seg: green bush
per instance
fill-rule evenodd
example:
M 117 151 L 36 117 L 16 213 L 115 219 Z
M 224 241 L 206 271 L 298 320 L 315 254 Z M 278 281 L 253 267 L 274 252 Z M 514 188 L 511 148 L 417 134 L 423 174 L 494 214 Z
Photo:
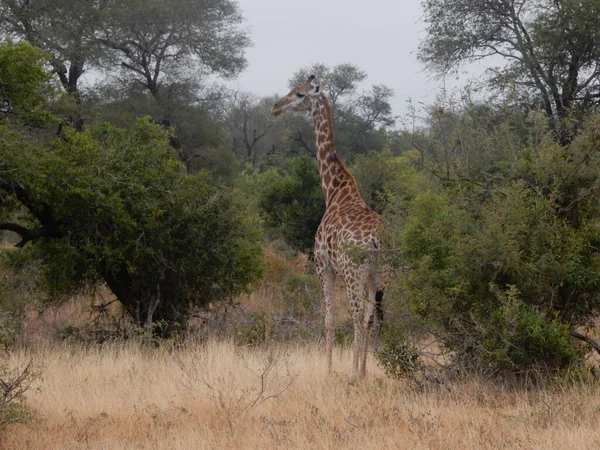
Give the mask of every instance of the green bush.
M 384 213 L 394 201 L 405 205 L 413 198 L 420 193 L 426 192 L 434 186 L 432 182 L 424 172 L 418 169 L 419 154 L 413 150 L 404 152 L 401 156 L 393 156 L 390 150 L 385 149 L 379 152 L 371 152 L 366 155 L 359 155 L 350 169 L 356 181 L 362 197 L 369 206 L 380 214 Z
M 0 191 L 0 228 L 20 237 L 15 245 L 32 252 L 40 266 L 40 286 L 52 303 L 106 284 L 125 308 L 137 327 L 151 328 L 161 335 L 168 335 L 182 329 L 192 308 L 228 299 L 248 290 L 262 275 L 262 250 L 259 231 L 240 194 L 232 189 L 214 186 L 208 172 L 189 174 L 173 146 L 173 134 L 148 118 L 136 118 L 126 129 L 103 123 L 87 126 L 82 133 L 63 125 L 58 137 L 53 123 L 59 120 L 45 111 L 45 104 L 52 100 L 51 74 L 43 69 L 48 56 L 25 42 L 17 44 L 7 41 L 0 44 Z M 153 327 L 151 323 L 161 323 L 167 326 Z M 22 125 L 36 123 L 35 129 Z
M 384 371 L 389 376 L 396 379 L 399 379 L 413 371 L 418 367 L 419 352 L 415 347 L 408 343 L 404 334 L 388 322 L 382 327 L 379 347 L 375 352 L 375 356 L 378 364 Z
M 409 201 L 403 216 L 394 222 L 405 265 L 410 268 L 401 288 L 411 307 L 423 323 L 464 367 L 496 374 L 526 373 L 546 368 L 549 374 L 582 364 L 582 350 L 579 343 L 569 336 L 575 327 L 588 326 L 600 310 L 600 204 L 597 200 L 597 188 L 600 182 L 600 117 L 594 117 L 568 147 L 556 143 L 543 122 L 517 128 L 518 134 L 506 123 L 471 124 L 458 114 L 454 121 L 445 122 L 444 140 L 435 141 L 435 157 L 448 159 L 426 161 L 439 182 L 437 189 L 419 193 Z M 532 135 L 523 136 L 524 129 Z
M 163 321 L 169 326 L 155 330 L 166 336 L 183 325 L 191 306 L 205 306 L 212 302 L 228 299 L 246 290 L 262 276 L 262 250 L 257 227 L 237 191 L 211 186 L 207 173 L 187 174 L 170 145 L 168 133 L 147 119 L 139 119 L 131 129 L 123 129 L 104 124 L 88 127 L 84 133 L 65 130 L 66 139 L 54 139 L 49 145 L 33 144 L 14 131 L 12 138 L 0 143 L 0 156 L 7 169 L 5 184 L 12 187 L 0 192 L 0 204 L 22 217 L 21 223 L 32 229 L 41 228 L 50 238 L 33 240 L 30 244 L 42 266 L 42 287 L 51 301 L 59 301 L 77 292 L 106 283 L 124 306 L 137 326 Z M 38 205 L 45 205 L 41 213 Z
M 246 346 L 258 346 L 266 343 L 273 337 L 275 330 L 275 324 L 272 319 L 267 316 L 264 312 L 252 312 L 245 315 L 237 326 L 234 338 L 235 345 Z
M 299 275 L 290 273 L 281 287 L 282 294 L 286 310 L 286 313 L 296 318 L 313 319 L 320 311 L 318 302 L 322 296 L 322 292 L 320 284 L 317 278 L 313 275 Z
M 504 292 L 494 289 L 500 300 L 500 306 L 492 312 L 488 320 L 477 328 L 480 332 L 481 345 L 477 347 L 477 357 L 493 373 L 558 373 L 581 366 L 583 362 L 583 353 L 581 348 L 573 342 L 568 326 L 537 311 L 531 306 L 523 303 L 515 286 L 509 286 Z
M 9 38 L 0 42 L 0 81 L 0 118 L 9 117 L 12 121 L 39 125 L 49 120 L 51 116 L 45 108 L 53 93 L 51 82 L 52 74 L 44 70 L 44 65 L 50 60 L 50 55 L 26 41 L 14 43 Z
M 259 177 L 260 181 L 258 206 L 262 212 L 267 229 L 273 234 L 282 238 L 296 251 L 311 252 L 314 246 L 314 239 L 317 229 L 324 214 L 325 208 L 317 165 L 313 159 L 307 156 L 303 156 L 294 159 L 289 170 L 282 173 L 276 170 L 267 171 Z

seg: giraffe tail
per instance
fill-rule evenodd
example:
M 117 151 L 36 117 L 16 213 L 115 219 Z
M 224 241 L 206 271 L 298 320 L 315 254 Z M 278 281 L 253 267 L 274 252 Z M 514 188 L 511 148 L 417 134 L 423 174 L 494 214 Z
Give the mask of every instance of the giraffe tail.
M 375 297 L 375 312 L 376 320 L 374 332 L 374 346 L 376 351 L 379 347 L 381 336 L 381 331 L 383 324 L 384 318 L 383 299 L 384 291 L 377 289 Z

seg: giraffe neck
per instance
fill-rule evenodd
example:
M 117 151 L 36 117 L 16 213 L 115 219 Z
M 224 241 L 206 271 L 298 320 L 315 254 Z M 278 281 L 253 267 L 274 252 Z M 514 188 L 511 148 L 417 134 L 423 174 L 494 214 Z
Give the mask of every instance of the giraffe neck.
M 352 196 L 362 200 L 355 181 L 353 177 L 338 156 L 335 150 L 331 112 L 328 102 L 324 94 L 322 93 L 312 101 L 312 112 L 314 124 L 314 129 L 321 182 L 322 189 L 326 204 L 326 209 L 339 202 L 348 201 Z

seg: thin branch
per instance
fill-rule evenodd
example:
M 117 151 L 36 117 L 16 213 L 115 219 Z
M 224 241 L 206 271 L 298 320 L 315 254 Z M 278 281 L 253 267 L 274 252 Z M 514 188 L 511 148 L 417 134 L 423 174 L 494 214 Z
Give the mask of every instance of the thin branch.
M 302 134 L 299 130 L 297 133 L 297 137 L 294 137 L 293 140 L 299 142 L 307 151 L 312 157 L 316 159 L 317 156 L 315 152 L 311 151 L 313 150 L 308 146 L 307 142 L 303 139 Z
M 599 354 L 600 354 L 600 344 L 596 341 L 585 335 L 574 330 L 572 330 L 570 334 L 574 337 L 585 342 L 589 345 Z

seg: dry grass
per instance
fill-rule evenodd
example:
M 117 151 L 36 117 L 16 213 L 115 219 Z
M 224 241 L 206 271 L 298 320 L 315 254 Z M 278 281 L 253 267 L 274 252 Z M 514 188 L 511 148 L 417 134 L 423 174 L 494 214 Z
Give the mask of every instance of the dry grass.
M 598 416 L 600 409 L 600 388 L 589 385 L 532 392 L 502 390 L 480 381 L 446 385 L 417 392 L 401 382 L 385 379 L 371 360 L 371 374 L 365 382 L 349 383 L 350 353 L 336 349 L 334 365 L 339 374 L 326 375 L 323 350 L 315 346 L 274 346 L 269 349 L 237 349 L 229 343 L 210 342 L 179 349 L 144 349 L 133 345 L 89 348 L 59 346 L 17 351 L 8 357 L 10 366 L 17 366 L 33 358 L 44 373 L 38 390 L 29 392 L 28 400 L 35 417 L 29 424 L 10 425 L 0 443 L 2 449 L 79 449 L 334 448 L 481 449 L 485 448 L 530 449 L 580 449 L 600 447 Z
M 300 253 L 290 258 L 268 246 L 264 246 L 263 250 L 265 254 L 266 272 L 260 286 L 247 296 L 243 296 L 238 299 L 245 308 L 251 311 L 260 311 L 265 313 L 270 317 L 283 317 L 286 313 L 286 299 L 282 296 L 281 287 L 282 282 L 292 274 L 299 276 L 308 273 L 312 273 L 316 281 L 315 268 L 311 267 L 314 263 L 309 262 L 307 255 Z M 339 276 L 336 283 L 336 300 L 334 304 L 334 313 L 336 317 L 336 322 L 340 323 L 351 318 L 349 305 L 347 300 L 345 287 Z M 324 321 L 324 304 L 320 304 L 322 319 Z

